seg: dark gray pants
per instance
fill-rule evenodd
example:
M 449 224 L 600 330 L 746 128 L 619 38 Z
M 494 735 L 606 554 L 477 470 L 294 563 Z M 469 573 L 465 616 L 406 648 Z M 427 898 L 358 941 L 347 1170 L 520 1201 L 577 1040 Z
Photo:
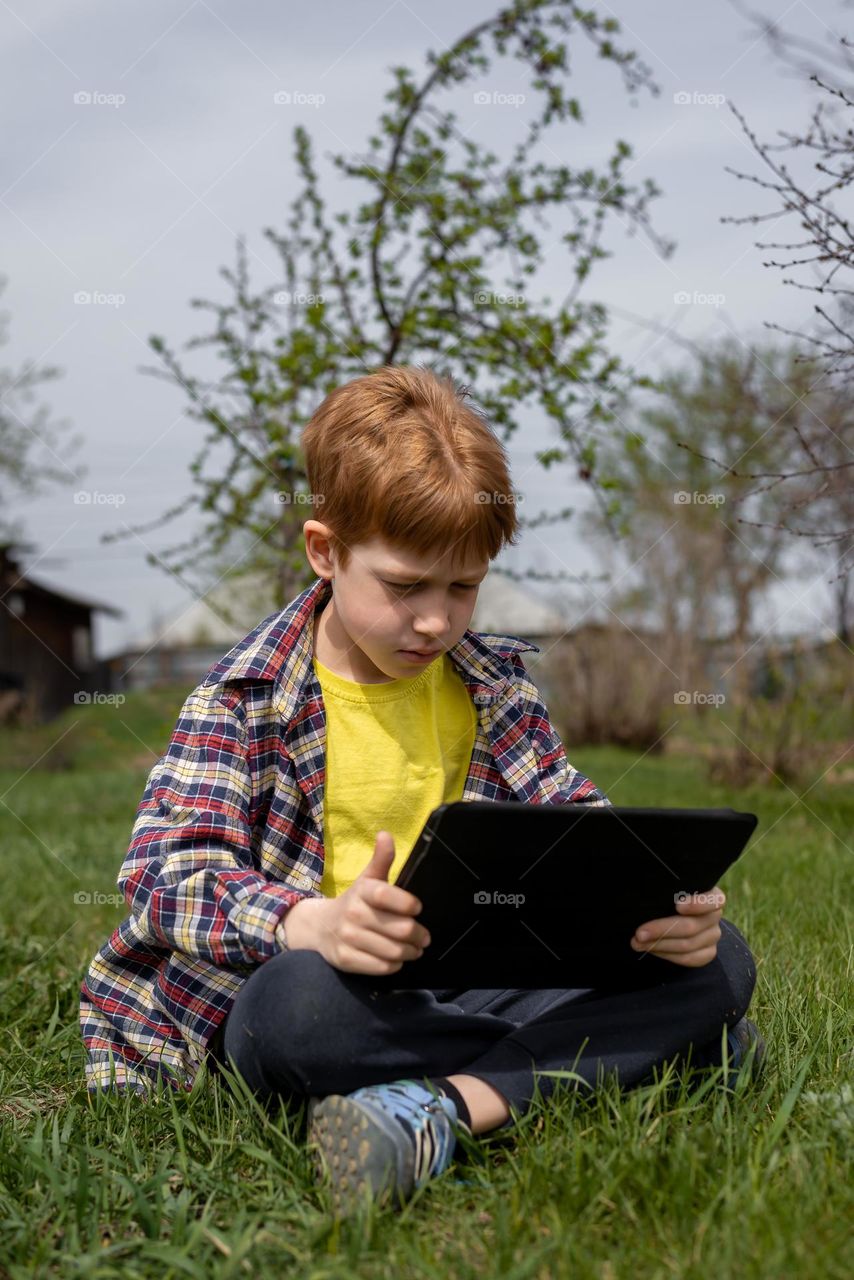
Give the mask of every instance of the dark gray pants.
M 547 1098 L 557 1082 L 538 1073 L 551 1070 L 574 1070 L 593 1088 L 605 1074 L 615 1073 L 622 1088 L 652 1080 L 655 1068 L 674 1058 L 690 1057 L 695 1066 L 719 1065 L 723 1027 L 734 1025 L 748 1009 L 756 978 L 754 959 L 740 931 L 724 918 L 716 959 L 704 967 L 687 968 L 647 953 L 636 969 L 642 985 L 628 989 L 440 990 L 374 990 L 371 977 L 339 971 L 314 950 L 285 951 L 263 964 L 248 978 L 209 1047 L 213 1058 L 231 1063 L 260 1098 L 290 1100 L 348 1092 L 365 1085 L 401 1079 L 471 1074 L 493 1085 L 523 1115 L 538 1089 Z

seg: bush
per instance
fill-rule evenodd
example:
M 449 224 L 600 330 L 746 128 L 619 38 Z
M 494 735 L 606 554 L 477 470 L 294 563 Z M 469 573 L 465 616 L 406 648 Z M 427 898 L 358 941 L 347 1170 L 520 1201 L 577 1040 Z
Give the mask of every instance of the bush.
M 655 655 L 657 636 L 647 643 L 639 633 L 617 625 L 591 625 L 564 637 L 542 660 L 543 686 L 551 715 L 565 742 L 595 745 L 615 745 L 660 752 L 668 713 L 673 710 L 673 678 L 668 666 Z
M 817 647 L 798 642 L 785 648 L 778 646 L 767 651 L 754 679 L 754 694 L 743 698 L 735 705 L 731 741 L 714 746 L 708 756 L 709 777 L 714 781 L 733 786 L 744 786 L 759 782 L 806 785 L 851 752 L 850 726 L 854 719 L 854 664 L 847 648 L 839 642 Z

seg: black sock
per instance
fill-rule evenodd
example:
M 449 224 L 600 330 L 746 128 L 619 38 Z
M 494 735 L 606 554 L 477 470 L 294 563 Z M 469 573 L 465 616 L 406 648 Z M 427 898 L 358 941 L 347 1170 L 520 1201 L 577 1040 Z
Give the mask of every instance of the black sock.
M 471 1119 L 468 1107 L 459 1090 L 445 1077 L 431 1077 L 431 1083 L 454 1102 L 459 1120 L 471 1130 Z

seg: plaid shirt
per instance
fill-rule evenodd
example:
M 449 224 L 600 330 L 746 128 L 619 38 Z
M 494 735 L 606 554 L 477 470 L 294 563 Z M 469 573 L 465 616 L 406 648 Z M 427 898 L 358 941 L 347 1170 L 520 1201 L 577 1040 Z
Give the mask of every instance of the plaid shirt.
M 328 580 L 318 578 L 284 609 L 261 622 L 208 672 L 184 703 L 165 755 L 152 768 L 134 821 L 130 844 L 116 881 L 130 911 L 92 959 L 80 988 L 80 1016 L 89 1091 L 114 1087 L 146 1093 L 158 1076 L 176 1088 L 189 1089 L 210 1041 L 250 973 L 282 949 L 275 930 L 288 909 L 306 896 L 319 896 L 324 866 L 323 817 L 326 719 L 320 686 L 312 665 L 313 613 L 332 594 Z M 463 800 L 608 804 L 607 798 L 567 762 L 564 748 L 519 654 L 539 647 L 512 636 L 467 632 L 448 652 L 478 709 L 478 725 Z

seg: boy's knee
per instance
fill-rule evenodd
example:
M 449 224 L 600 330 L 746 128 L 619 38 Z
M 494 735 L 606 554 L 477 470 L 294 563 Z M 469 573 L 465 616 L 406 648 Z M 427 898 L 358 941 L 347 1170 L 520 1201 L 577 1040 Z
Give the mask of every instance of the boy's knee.
M 728 989 L 728 999 L 727 1021 L 730 1026 L 747 1012 L 756 983 L 756 968 L 753 955 L 742 933 L 732 922 L 725 918 L 721 920 L 722 934 L 718 944 L 717 963 Z
M 271 1031 L 278 1031 L 301 1040 L 308 1036 L 335 999 L 335 970 L 317 951 L 307 950 L 286 951 L 268 961 L 255 972 L 239 992 L 228 1020 L 229 1024 L 236 1022 L 255 1038 L 262 1038 Z
M 305 1078 L 330 1041 L 330 1028 L 339 1024 L 343 1014 L 341 997 L 346 994 L 335 969 L 317 952 L 307 949 L 283 953 L 268 961 L 255 972 L 239 992 L 226 1022 L 223 1045 L 226 1057 L 233 1059 L 237 1069 L 254 1087 L 281 1088 L 283 1082 L 293 1093 L 303 1090 Z

